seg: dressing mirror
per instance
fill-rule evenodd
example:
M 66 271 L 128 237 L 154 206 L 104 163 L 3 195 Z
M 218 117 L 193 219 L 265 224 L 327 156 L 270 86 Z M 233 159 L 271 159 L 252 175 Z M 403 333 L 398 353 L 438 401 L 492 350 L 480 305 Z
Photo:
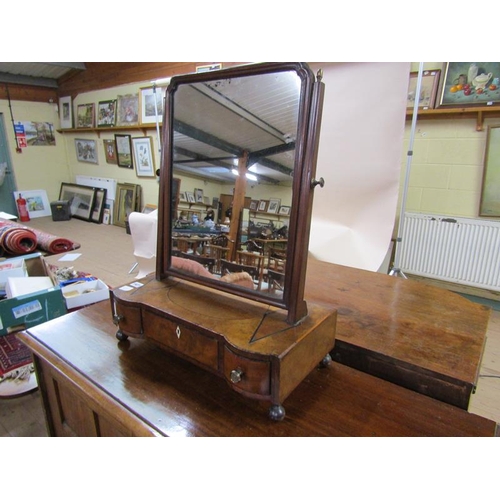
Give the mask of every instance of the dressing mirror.
M 303 298 L 313 189 L 317 183 L 314 179 L 324 86 L 304 63 L 265 63 L 246 65 L 218 71 L 173 77 L 167 90 L 164 123 L 159 207 L 157 263 L 156 278 L 162 280 L 171 276 L 288 310 L 288 323 L 294 324 L 307 315 L 307 306 Z

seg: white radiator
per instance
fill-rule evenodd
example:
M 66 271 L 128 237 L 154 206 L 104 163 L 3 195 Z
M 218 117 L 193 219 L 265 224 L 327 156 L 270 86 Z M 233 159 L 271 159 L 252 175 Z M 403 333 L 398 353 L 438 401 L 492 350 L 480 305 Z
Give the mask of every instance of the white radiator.
M 400 260 L 399 267 L 404 273 L 433 278 L 490 290 L 500 291 L 500 221 L 466 218 L 461 218 L 438 215 L 406 213 L 399 252 Z

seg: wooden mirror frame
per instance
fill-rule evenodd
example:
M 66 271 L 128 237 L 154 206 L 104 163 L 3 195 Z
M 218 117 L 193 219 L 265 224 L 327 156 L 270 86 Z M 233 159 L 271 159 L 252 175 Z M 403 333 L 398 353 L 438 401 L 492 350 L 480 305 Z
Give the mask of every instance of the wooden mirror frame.
M 316 185 L 323 183 L 314 179 L 315 174 L 324 90 L 324 85 L 319 74 L 317 81 L 306 63 L 263 63 L 246 65 L 212 72 L 183 75 L 172 78 L 167 90 L 162 133 L 162 159 L 160 173 L 160 185 L 158 219 L 158 237 L 156 279 L 161 280 L 173 277 L 287 310 L 287 323 L 295 324 L 307 315 L 307 305 L 304 299 L 304 293 L 313 196 L 313 190 Z M 174 117 L 175 93 L 180 85 L 266 74 L 294 70 L 301 80 L 297 136 L 296 141 L 290 219 L 285 274 L 284 291 L 282 299 L 219 281 L 185 273 L 172 267 L 172 206 L 171 202 L 172 182 L 174 174 Z

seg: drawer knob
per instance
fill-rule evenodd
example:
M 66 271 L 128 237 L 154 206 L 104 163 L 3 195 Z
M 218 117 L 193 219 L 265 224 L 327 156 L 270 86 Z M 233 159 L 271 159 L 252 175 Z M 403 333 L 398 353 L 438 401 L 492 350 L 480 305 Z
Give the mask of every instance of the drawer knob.
M 125 318 L 121 315 L 114 314 L 113 317 L 113 323 L 117 326 L 119 325 L 120 321 L 124 319 Z
M 243 371 L 239 368 L 232 370 L 230 374 L 230 378 L 233 383 L 238 383 L 242 380 L 243 376 Z

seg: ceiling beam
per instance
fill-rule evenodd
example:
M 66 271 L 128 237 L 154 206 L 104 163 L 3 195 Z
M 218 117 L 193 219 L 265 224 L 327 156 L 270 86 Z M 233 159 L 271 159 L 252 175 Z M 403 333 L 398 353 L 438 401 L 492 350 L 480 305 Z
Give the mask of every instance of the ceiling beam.
M 35 77 L 28 76 L 22 75 L 16 75 L 4 72 L 0 72 L 0 82 L 5 83 L 9 83 L 18 85 L 22 85 L 37 86 L 51 88 L 58 88 L 57 80 L 51 78 Z

